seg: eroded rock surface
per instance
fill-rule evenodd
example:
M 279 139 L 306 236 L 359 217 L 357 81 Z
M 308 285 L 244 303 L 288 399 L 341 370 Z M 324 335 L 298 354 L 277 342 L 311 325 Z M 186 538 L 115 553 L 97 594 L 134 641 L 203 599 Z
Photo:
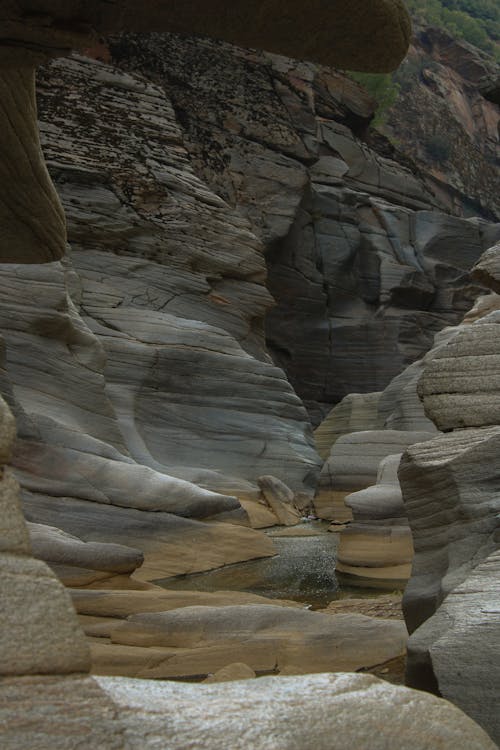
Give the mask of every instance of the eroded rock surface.
M 356 83 L 333 71 L 310 64 L 202 40 L 178 38 L 171 35 L 127 36 L 111 40 L 108 55 L 123 68 L 138 71 L 165 87 L 179 119 L 195 169 L 212 188 L 248 218 L 254 231 L 264 242 L 269 273 L 268 287 L 278 304 L 266 316 L 266 331 L 269 349 L 308 408 L 315 424 L 348 393 L 382 391 L 392 378 L 431 347 L 434 333 L 444 326 L 457 323 L 481 289 L 468 275 L 471 267 L 495 238 L 495 231 L 485 222 L 458 218 L 439 211 L 440 202 L 410 170 L 369 148 L 362 140 L 372 116 L 374 103 Z

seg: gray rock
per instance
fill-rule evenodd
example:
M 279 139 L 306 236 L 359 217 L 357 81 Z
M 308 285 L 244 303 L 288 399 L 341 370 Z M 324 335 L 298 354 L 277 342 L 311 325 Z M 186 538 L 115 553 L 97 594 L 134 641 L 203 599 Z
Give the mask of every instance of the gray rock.
M 460 746 L 473 750 L 495 750 L 495 746 L 482 729 L 451 704 L 428 694 L 383 682 L 370 675 L 320 674 L 300 677 L 273 677 L 204 686 L 106 677 L 92 678 L 87 677 L 4 679 L 0 687 L 3 747 L 7 750 L 20 750 L 35 746 L 41 750 L 62 750 L 85 736 L 88 745 L 108 750 L 120 750 L 124 736 L 130 750 L 152 750 L 167 744 L 173 750 L 182 750 L 188 746 L 196 750 L 216 750 L 229 745 L 236 750 L 251 747 L 257 750 L 342 750 L 350 746 L 365 750 L 450 750 Z
M 448 594 L 466 578 L 472 569 L 496 548 L 495 535 L 498 529 L 499 496 L 497 470 L 497 457 L 500 446 L 500 426 L 480 429 L 458 430 L 421 444 L 412 445 L 403 456 L 399 472 L 405 507 L 413 535 L 415 554 L 412 576 L 406 589 L 403 601 L 405 616 L 410 633 L 434 613 Z
M 500 719 L 498 711 L 498 687 L 500 683 L 500 616 L 499 597 L 500 551 L 496 550 L 476 566 L 463 581 L 450 592 L 435 614 L 414 632 L 408 643 L 408 661 L 407 684 L 418 689 L 438 691 L 445 698 L 460 708 L 483 727 L 497 743 L 500 739 Z
M 3 553 L 0 557 L 2 588 L 2 607 L 0 613 L 0 675 L 59 674 L 88 671 L 90 665 L 89 650 L 67 592 L 44 563 L 22 556 Z
M 341 436 L 335 443 L 331 450 L 330 456 L 324 465 L 321 473 L 319 487 L 314 501 L 318 517 L 340 521 L 349 520 L 352 516 L 349 510 L 345 510 L 344 497 L 352 492 L 365 488 L 375 483 L 380 462 L 384 457 L 397 453 L 413 443 L 431 438 L 433 433 L 390 430 L 370 430 Z
M 427 415 L 443 431 L 467 427 L 480 427 L 500 423 L 500 402 L 498 395 L 500 384 L 498 377 L 498 351 L 497 340 L 500 315 L 496 310 L 472 324 L 457 328 L 454 336 L 442 347 L 435 351 L 426 366 L 418 385 L 418 391 Z

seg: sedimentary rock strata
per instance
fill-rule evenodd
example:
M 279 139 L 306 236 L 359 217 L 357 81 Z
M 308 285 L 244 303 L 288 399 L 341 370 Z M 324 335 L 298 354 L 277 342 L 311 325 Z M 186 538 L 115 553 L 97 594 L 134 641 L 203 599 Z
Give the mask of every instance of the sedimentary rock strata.
M 399 472 L 405 507 L 412 530 L 415 548 L 415 558 L 411 579 L 405 592 L 404 606 L 406 619 L 411 632 L 435 612 L 445 597 L 466 578 L 470 571 L 496 548 L 495 534 L 498 528 L 498 489 L 496 485 L 497 458 L 500 442 L 500 427 L 490 427 L 481 429 L 457 430 L 424 443 L 411 446 L 403 457 Z
M 268 287 L 278 303 L 265 318 L 269 350 L 307 406 L 315 424 L 348 393 L 378 391 L 432 345 L 433 334 L 443 326 L 458 322 L 481 288 L 469 278 L 469 269 L 497 236 L 484 221 L 466 220 L 439 212 L 437 200 L 408 169 L 374 152 L 362 140 L 373 110 L 373 103 L 354 82 L 329 70 L 293 60 L 240 49 L 203 40 L 154 35 L 146 40 L 143 36 L 124 36 L 110 41 L 109 52 L 114 62 L 130 71 L 136 71 L 164 86 L 183 127 L 185 141 L 197 172 L 219 194 L 248 218 L 253 230 L 264 242 L 269 275 Z
M 366 488 L 375 483 L 380 462 L 383 458 L 396 453 L 415 442 L 426 440 L 432 437 L 432 433 L 389 430 L 365 430 L 365 431 L 343 435 L 337 440 L 332 448 L 328 459 L 323 466 L 317 491 L 314 502 L 319 517 L 341 522 L 352 519 L 351 510 L 344 504 L 345 497 L 354 491 Z
M 347 495 L 344 502 L 353 513 L 353 522 L 341 532 L 339 545 L 337 571 L 357 585 L 391 588 L 403 587 L 410 576 L 413 553 L 412 535 L 407 520 L 397 473 L 402 454 L 389 455 L 380 462 L 375 485 Z

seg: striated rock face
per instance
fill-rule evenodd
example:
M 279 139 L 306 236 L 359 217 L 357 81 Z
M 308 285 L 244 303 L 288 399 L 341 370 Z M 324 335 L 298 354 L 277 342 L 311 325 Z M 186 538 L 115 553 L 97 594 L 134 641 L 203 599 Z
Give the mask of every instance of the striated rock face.
M 405 506 L 413 533 L 416 553 L 411 579 L 405 592 L 405 615 L 410 631 L 414 630 L 436 610 L 444 599 L 467 575 L 471 570 L 496 547 L 495 532 L 498 526 L 497 514 L 500 508 L 495 480 L 497 469 L 496 460 L 500 438 L 500 427 L 460 430 L 410 447 L 404 456 L 399 471 Z
M 498 691 L 499 677 L 494 653 L 500 632 L 498 617 L 498 579 L 499 514 L 498 457 L 500 434 L 496 407 L 498 388 L 492 363 L 498 355 L 492 330 L 496 328 L 497 294 L 481 298 L 462 326 L 452 330 L 441 344 L 427 355 L 425 368 L 419 386 L 428 416 L 444 429 L 451 431 L 424 444 L 411 446 L 403 457 L 399 472 L 405 507 L 414 538 L 415 556 L 412 575 L 403 600 L 405 615 L 410 632 L 414 631 L 409 641 L 407 676 L 410 685 L 436 691 L 454 701 L 478 721 L 497 741 L 500 737 L 493 696 Z M 497 283 L 493 249 L 485 258 L 489 276 Z
M 376 153 L 357 138 L 364 134 L 373 112 L 373 102 L 356 83 L 330 70 L 263 53 L 251 52 L 207 40 L 185 39 L 170 35 L 128 36 L 110 41 L 109 55 L 121 66 L 138 71 L 165 87 L 180 122 L 195 169 L 213 189 L 248 218 L 254 231 L 264 242 L 269 276 L 267 285 L 278 304 L 266 316 L 266 331 L 269 350 L 307 406 L 315 424 L 320 421 L 329 405 L 340 401 L 347 393 L 382 390 L 394 376 L 431 347 L 434 332 L 459 320 L 481 289 L 470 280 L 469 269 L 495 238 L 495 229 L 480 221 L 467 221 L 438 212 L 436 199 L 409 170 Z
M 2 386 L 18 418 L 19 436 L 13 462 L 24 489 L 26 515 L 31 522 L 56 527 L 84 542 L 112 543 L 141 549 L 147 559 L 140 576 L 164 577 L 272 554 L 272 543 L 265 537 L 242 527 L 199 524 L 206 517 L 249 523 L 237 498 L 259 498 L 258 476 L 270 474 L 311 497 L 319 467 L 306 412 L 280 369 L 272 365 L 264 348 L 262 316 L 271 299 L 264 286 L 265 269 L 260 246 L 248 223 L 193 175 L 171 107 L 159 86 L 87 59 L 53 63 L 40 79 L 41 130 L 48 163 L 57 180 L 67 217 L 72 254 L 63 264 L 5 265 L 0 290 L 0 322 L 6 346 L 6 369 Z M 83 575 L 78 553 L 66 561 L 79 570 L 65 571 L 73 580 Z M 69 112 L 62 91 L 74 101 Z M 97 577 L 111 573 L 104 564 Z
M 381 430 L 366 430 L 341 436 L 334 444 L 321 472 L 319 485 L 314 501 L 315 507 L 319 517 L 342 522 L 353 518 L 344 501 L 347 495 L 375 484 L 380 463 L 385 458 L 403 450 L 413 443 L 432 438 L 432 433 L 379 429 Z

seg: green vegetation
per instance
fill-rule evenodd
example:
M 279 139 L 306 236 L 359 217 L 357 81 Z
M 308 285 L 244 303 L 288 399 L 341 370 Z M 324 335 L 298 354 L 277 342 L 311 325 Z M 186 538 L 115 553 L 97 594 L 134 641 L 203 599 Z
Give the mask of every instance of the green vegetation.
M 421 25 L 428 25 L 443 28 L 456 38 L 463 39 L 496 58 L 500 63 L 500 0 L 404 0 L 414 20 Z M 372 124 L 376 127 L 384 124 L 389 110 L 397 99 L 399 92 L 411 87 L 420 76 L 424 68 L 432 70 L 435 63 L 430 59 L 421 58 L 417 60 L 406 60 L 394 74 L 377 74 L 350 72 L 350 77 L 362 85 L 378 104 L 375 116 Z M 447 157 L 446 151 L 448 144 L 440 144 L 433 141 L 427 145 L 429 153 L 434 151 L 436 160 L 445 161 Z
M 378 74 L 351 72 L 350 77 L 362 85 L 377 103 L 377 109 L 372 125 L 377 126 L 382 125 L 385 121 L 388 111 L 397 99 L 400 87 L 391 74 Z
M 406 0 L 409 11 L 416 20 L 423 24 L 434 25 L 445 29 L 456 38 L 462 38 L 482 50 L 494 56 L 500 61 L 500 2 L 496 0 Z

